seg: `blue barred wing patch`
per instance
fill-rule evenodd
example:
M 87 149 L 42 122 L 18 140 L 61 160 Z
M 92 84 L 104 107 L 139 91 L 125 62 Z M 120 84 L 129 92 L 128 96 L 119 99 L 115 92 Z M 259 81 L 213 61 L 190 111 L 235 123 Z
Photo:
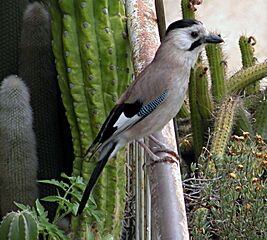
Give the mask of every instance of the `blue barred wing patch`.
M 137 114 L 138 116 L 143 118 L 147 116 L 151 113 L 166 99 L 168 91 L 166 89 L 161 95 L 154 99 L 154 100 L 143 106 L 141 108 Z

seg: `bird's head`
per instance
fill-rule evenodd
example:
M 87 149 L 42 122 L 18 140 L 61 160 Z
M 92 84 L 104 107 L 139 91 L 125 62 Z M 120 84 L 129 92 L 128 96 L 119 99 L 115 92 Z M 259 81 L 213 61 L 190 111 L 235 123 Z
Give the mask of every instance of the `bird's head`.
M 199 53 L 203 46 L 208 43 L 219 43 L 223 42 L 223 39 L 218 35 L 209 32 L 201 22 L 196 20 L 186 19 L 182 19 L 184 20 L 179 20 L 174 22 L 170 24 L 166 32 L 166 40 L 170 40 L 174 43 L 175 47 L 181 50 L 186 51 L 193 53 Z

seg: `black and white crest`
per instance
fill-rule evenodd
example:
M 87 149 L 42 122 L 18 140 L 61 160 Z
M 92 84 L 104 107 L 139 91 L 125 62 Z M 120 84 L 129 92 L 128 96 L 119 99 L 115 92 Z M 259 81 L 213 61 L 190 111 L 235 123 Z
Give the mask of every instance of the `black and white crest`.
M 183 20 L 179 20 L 174 22 L 170 24 L 166 32 L 166 35 L 171 31 L 178 28 L 185 28 L 190 27 L 196 24 L 202 24 L 201 22 L 196 20 L 190 19 L 181 19 Z

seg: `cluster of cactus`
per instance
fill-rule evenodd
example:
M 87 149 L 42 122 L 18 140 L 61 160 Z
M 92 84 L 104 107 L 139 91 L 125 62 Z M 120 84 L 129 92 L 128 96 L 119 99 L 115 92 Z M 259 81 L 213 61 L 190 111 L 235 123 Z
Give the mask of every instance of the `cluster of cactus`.
M 264 215 L 264 201 L 262 201 L 264 193 L 264 183 L 266 179 L 266 154 L 267 126 L 267 107 L 266 96 L 267 90 L 261 92 L 259 88 L 259 80 L 267 76 L 267 62 L 257 63 L 254 54 L 254 46 L 256 42 L 254 37 L 242 36 L 239 40 L 243 68 L 228 78 L 226 73 L 227 64 L 223 55 L 222 45 L 207 45 L 205 49 L 208 65 L 201 57 L 191 75 L 189 86 L 189 108 L 185 104 L 177 117 L 187 119 L 189 110 L 191 115 L 191 127 L 179 126 L 184 139 L 181 143 L 181 153 L 187 164 L 188 179 L 184 181 L 186 203 L 188 212 L 188 217 L 191 234 L 194 239 L 207 239 L 220 237 L 234 238 L 238 237 L 246 239 L 263 238 L 266 234 L 262 227 L 266 222 Z M 195 18 L 194 0 L 182 0 L 183 18 Z M 208 74 L 210 74 L 210 88 L 208 82 Z M 187 126 L 188 122 L 179 120 Z M 230 221 L 226 219 L 235 219 L 235 223 Z M 235 135 L 231 138 L 234 133 L 242 136 Z M 192 161 L 198 163 L 192 165 Z
M 30 212 L 26 210 L 25 211 L 17 212 L 11 212 L 6 215 L 3 219 L 0 226 L 0 233 L 1 239 L 6 240 L 12 239 L 13 240 L 34 240 L 38 239 L 38 227 L 37 222 Z
M 206 45 L 206 53 L 209 65 L 205 67 L 204 61 L 200 58 L 195 69 L 192 72 L 189 85 L 189 100 L 193 138 L 192 150 L 198 159 L 203 149 L 207 144 L 208 136 L 211 136 L 210 145 L 212 154 L 217 157 L 223 157 L 232 132 L 250 132 L 252 135 L 256 133 L 266 135 L 266 127 L 267 123 L 264 117 L 267 113 L 266 108 L 266 102 L 263 97 L 260 102 L 260 106 L 249 107 L 253 110 L 249 112 L 246 108 L 246 98 L 251 97 L 251 94 L 259 96 L 263 94 L 259 90 L 259 85 L 258 81 L 267 76 L 267 62 L 256 64 L 255 58 L 253 54 L 253 49 L 255 42 L 254 37 L 241 36 L 239 42 L 242 58 L 243 68 L 232 76 L 226 79 L 226 62 L 223 55 L 222 45 Z M 183 16 L 193 18 L 195 9 L 192 5 L 194 1 L 186 0 L 182 0 L 182 4 Z M 188 141 L 192 141 L 192 139 L 186 139 L 186 141 L 181 143 L 182 149 L 186 149 L 184 143 L 188 145 Z M 211 85 L 210 90 L 208 83 L 208 72 L 210 73 Z M 251 116 L 254 116 L 255 124 L 252 124 Z M 188 116 L 180 113 L 179 116 Z M 241 94 L 246 96 L 242 99 Z M 212 122 L 213 127 L 209 128 Z M 212 133 L 208 132 L 212 128 Z M 214 167 L 211 163 L 210 168 Z M 185 105 L 183 109 L 187 109 Z
M 3 28 L 4 33 L 0 38 L 3 55 L 0 64 L 0 70 L 1 80 L 7 76 L 16 73 L 21 78 L 29 90 L 29 95 L 28 106 L 24 106 L 22 101 L 16 98 L 24 98 L 21 95 L 1 98 L 1 105 L 9 104 L 9 109 L 16 109 L 12 106 L 20 102 L 22 107 L 31 109 L 33 116 L 27 117 L 33 126 L 29 127 L 20 116 L 21 112 L 11 112 L 15 115 L 9 119 L 16 122 L 16 136 L 15 129 L 11 131 L 13 135 L 7 135 L 14 139 L 6 139 L 6 131 L 1 131 L 3 142 L 7 143 L 1 150 L 6 153 L 10 151 L 9 161 L 5 158 L 1 157 L 0 161 L 4 162 L 7 161 L 10 168 L 0 176 L 10 181 L 10 184 L 5 186 L 9 186 L 2 198 L 9 197 L 0 203 L 2 211 L 0 215 L 4 215 L 10 210 L 15 209 L 14 200 L 30 204 L 37 198 L 36 179 L 59 178 L 62 171 L 71 172 L 66 170 L 66 166 L 72 169 L 72 154 L 64 155 L 63 147 L 69 148 L 71 153 L 72 145 L 71 141 L 65 141 L 65 135 L 67 138 L 68 127 L 60 97 L 60 92 L 58 87 L 51 44 L 50 16 L 46 6 L 41 3 L 35 2 L 31 4 L 27 1 L 12 1 L 8 0 L 6 4 L 7 8 L 3 8 L 4 12 L 1 13 Z M 55 188 L 50 186 L 38 185 L 39 197 L 43 197 L 55 193 Z M 26 155 L 36 151 L 37 147 L 37 152 L 31 160 L 35 163 L 26 165 L 21 169 L 22 158 Z M 17 91 L 17 87 L 14 81 L 22 81 L 12 77 L 8 77 L 5 81 L 10 81 L 10 84 L 4 83 L 3 89 L 8 86 L 11 91 Z M 32 135 L 36 135 L 36 143 L 30 144 L 26 148 L 25 143 L 22 139 L 28 140 Z M 51 218 L 56 207 L 49 203 L 47 205 Z M 35 174 L 38 169 L 37 176 L 30 180 L 24 182 L 25 176 Z M 12 151 L 8 149 L 13 143 L 17 139 L 17 150 L 12 146 Z M 8 126 L 9 121 L 3 122 L 3 128 Z M 32 185 L 31 190 L 35 194 L 29 194 L 29 185 Z M 28 138 L 26 128 L 30 129 L 34 129 L 34 133 L 28 129 Z M 31 201 L 25 202 L 23 199 L 31 198 Z M 1 113 L 2 118 L 9 116 Z M 24 161 L 29 162 L 28 155 Z M 25 136 L 21 137 L 21 130 Z M 31 174 L 24 174 L 29 171 Z M 1 111 L 6 111 L 4 107 Z M 9 37 L 8 41 L 5 37 Z
M 62 95 L 63 102 L 71 129 L 75 158 L 73 166 L 73 176 L 81 175 L 87 181 L 96 163 L 95 159 L 81 161 L 82 157 L 98 132 L 107 115 L 131 79 L 132 75 L 132 69 L 129 44 L 126 31 L 126 24 L 124 4 L 122 0 L 118 1 L 98 1 L 94 0 L 80 1 L 65 0 L 59 1 L 51 0 L 53 47 L 58 75 L 58 81 Z M 93 194 L 101 214 L 101 222 L 94 225 L 100 233 L 111 233 L 115 238 L 119 235 L 122 218 L 122 211 L 124 203 L 125 189 L 124 159 L 123 154 L 117 156 L 116 161 L 112 160 L 108 163 L 95 189 Z M 83 217 L 73 217 L 71 225 L 73 233 L 82 237 L 86 231 L 87 224 L 92 223 L 96 220 L 85 213 Z

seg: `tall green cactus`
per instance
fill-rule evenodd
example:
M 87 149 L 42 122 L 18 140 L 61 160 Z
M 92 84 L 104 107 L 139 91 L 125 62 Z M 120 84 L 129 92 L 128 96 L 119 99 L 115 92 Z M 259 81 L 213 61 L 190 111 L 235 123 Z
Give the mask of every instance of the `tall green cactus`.
M 220 102 L 221 100 L 225 95 L 226 90 L 225 89 L 225 65 L 223 57 L 222 48 L 222 46 L 217 44 L 208 44 L 206 47 L 206 52 L 208 59 L 212 85 L 211 86 L 212 93 L 213 97 L 216 102 Z
M 37 240 L 38 238 L 38 228 L 37 223 L 33 216 L 27 211 L 25 210 L 26 211 L 18 212 L 11 212 L 6 216 L 4 218 L 0 226 L 0 235 L 2 240 Z
M 29 88 L 31 97 L 31 105 L 33 110 L 34 120 L 34 129 L 36 134 L 38 158 L 39 162 L 38 175 L 38 179 L 48 179 L 59 178 L 64 169 L 64 163 L 68 158 L 63 159 L 63 135 L 61 131 L 60 113 L 59 109 L 60 103 L 60 95 L 58 87 L 51 44 L 50 15 L 42 3 L 34 2 L 26 8 L 23 18 L 23 23 L 20 46 L 20 53 L 19 76 L 22 77 Z M 50 185 L 39 184 L 40 198 L 50 195 L 56 194 L 56 189 Z M 43 203 L 49 211 L 51 218 L 56 208 L 56 204 L 52 203 Z
M 203 146 L 204 140 L 204 128 L 203 123 L 199 109 L 197 103 L 197 78 L 199 78 L 200 71 L 199 70 L 199 66 L 196 70 L 191 72 L 191 76 L 189 82 L 189 98 L 191 117 L 191 122 L 193 135 L 193 139 L 195 154 L 197 158 L 200 154 Z M 198 77 L 195 76 L 198 75 Z
M 24 83 L 16 76 L 12 75 L 3 80 L 0 92 L 0 140 L 1 144 L 0 153 L 0 180 L 1 202 L 0 210 L 2 215 L 16 208 L 13 201 L 20 202 L 26 204 L 33 205 L 38 194 L 37 185 L 37 171 L 38 163 L 36 149 L 36 144 L 35 135 L 33 131 L 33 122 L 32 111 L 30 105 L 30 98 L 28 89 Z
M 53 49 L 56 59 L 59 83 L 63 101 L 71 128 L 76 159 L 74 163 L 73 174 L 77 175 L 81 174 L 87 182 L 95 165 L 95 160 L 81 162 L 81 158 L 98 132 L 105 118 L 128 83 L 132 75 L 129 46 L 126 31 L 124 6 L 123 1 L 92 0 L 82 1 L 64 0 L 60 1 L 52 0 L 51 5 L 52 21 Z M 123 166 L 124 159 L 121 154 L 116 160 L 112 159 L 107 165 L 93 193 L 94 197 L 101 212 L 101 223 L 96 226 L 103 233 L 112 233 L 116 239 L 119 234 L 122 216 L 123 202 L 125 192 L 124 187 L 125 180 Z M 88 216 L 82 219 L 72 218 L 72 231 L 78 233 L 78 227 L 81 226 L 80 236 L 84 236 L 86 224 L 95 221 L 92 217 Z

